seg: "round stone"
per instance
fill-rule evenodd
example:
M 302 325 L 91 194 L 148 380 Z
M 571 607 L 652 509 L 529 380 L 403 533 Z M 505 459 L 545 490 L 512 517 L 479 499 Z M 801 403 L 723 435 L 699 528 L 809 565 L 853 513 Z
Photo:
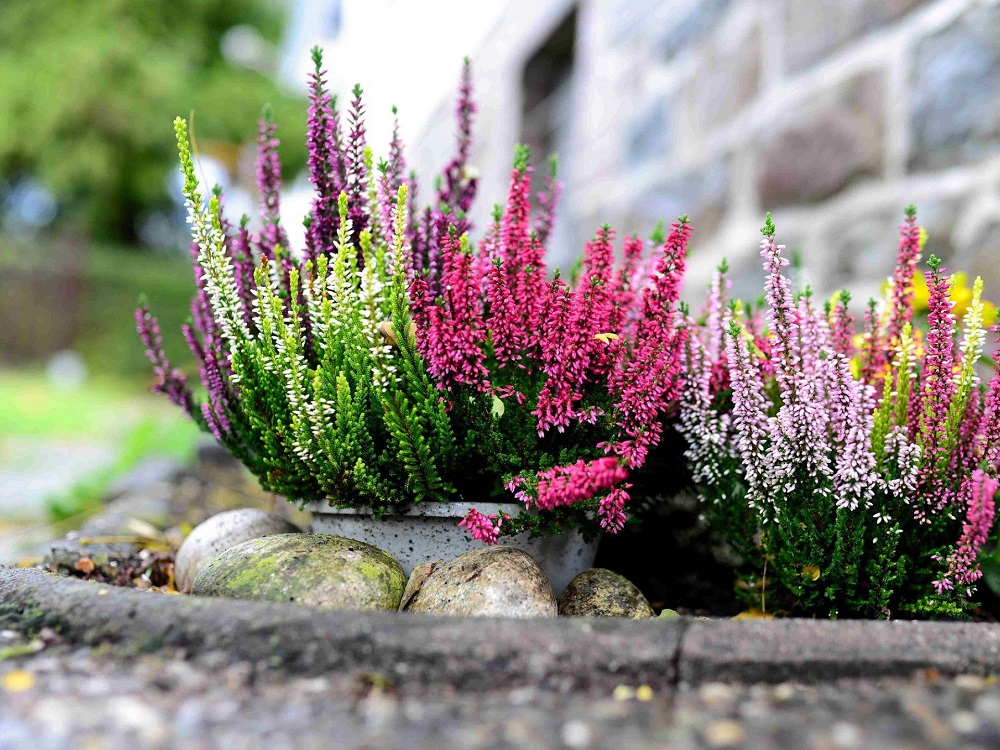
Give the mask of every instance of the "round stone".
M 534 559 L 524 551 L 508 546 L 493 546 L 472 550 L 446 563 L 435 566 L 405 607 L 407 611 L 460 616 L 498 616 L 519 618 L 556 617 L 557 605 L 550 583 Z
M 299 532 L 299 528 L 285 519 L 259 509 L 236 509 L 216 514 L 197 526 L 183 542 L 176 555 L 174 569 L 176 584 L 179 591 L 189 593 L 195 578 L 205 564 L 227 549 L 248 540 L 271 535 Z
M 577 575 L 569 584 L 561 596 L 559 602 L 559 614 L 570 616 L 605 616 L 638 619 L 651 618 L 654 614 L 650 605 L 639 589 L 626 578 L 609 570 L 600 568 L 590 568 Z
M 276 535 L 250 540 L 230 548 L 209 562 L 199 573 L 192 588 L 192 594 L 278 602 L 290 602 L 325 609 L 394 610 L 398 608 L 406 582 L 402 567 L 397 560 L 378 548 L 358 541 L 332 535 L 296 533 Z

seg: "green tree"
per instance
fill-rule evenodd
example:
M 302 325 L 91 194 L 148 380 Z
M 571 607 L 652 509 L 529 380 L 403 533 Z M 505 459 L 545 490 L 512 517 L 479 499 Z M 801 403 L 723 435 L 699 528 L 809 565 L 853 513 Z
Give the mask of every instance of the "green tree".
M 0 175 L 35 175 L 59 197 L 62 216 L 82 216 L 96 236 L 125 241 L 134 240 L 137 212 L 167 203 L 165 176 L 175 167 L 170 126 L 174 116 L 194 111 L 199 141 L 237 144 L 253 137 L 262 102 L 271 102 L 284 139 L 283 156 L 289 173 L 304 165 L 304 102 L 282 91 L 264 73 L 231 65 L 222 55 L 220 43 L 226 31 L 240 24 L 255 28 L 267 42 L 278 43 L 283 19 L 279 4 L 263 0 L 33 0 L 26 2 L 0 2 L 0 166 Z

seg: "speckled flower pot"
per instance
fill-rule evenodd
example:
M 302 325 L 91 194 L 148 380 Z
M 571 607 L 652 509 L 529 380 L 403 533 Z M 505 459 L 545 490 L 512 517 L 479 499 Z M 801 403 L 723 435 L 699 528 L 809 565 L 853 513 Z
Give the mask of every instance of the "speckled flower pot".
M 427 561 L 448 560 L 483 545 L 457 525 L 472 507 L 487 515 L 502 512 L 515 517 L 524 507 L 518 504 L 478 503 L 426 503 L 373 520 L 368 509 L 339 509 L 315 501 L 305 507 L 313 513 L 312 532 L 333 534 L 368 543 L 389 553 L 400 562 L 408 577 L 415 566 Z M 527 534 L 500 538 L 500 544 L 510 545 L 526 551 L 535 559 L 549 578 L 557 597 L 574 576 L 593 565 L 596 556 L 599 538 L 588 544 L 578 532 L 570 531 L 558 536 L 529 540 Z

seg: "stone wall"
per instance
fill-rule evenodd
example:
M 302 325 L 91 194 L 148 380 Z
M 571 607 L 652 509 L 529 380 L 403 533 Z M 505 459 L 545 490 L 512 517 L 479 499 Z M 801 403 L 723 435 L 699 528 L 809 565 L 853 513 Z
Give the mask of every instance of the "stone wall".
M 571 229 L 563 246 L 551 248 L 555 261 L 565 265 L 601 223 L 610 222 L 619 232 L 648 234 L 655 221 L 689 213 L 695 227 L 688 289 L 697 290 L 724 255 L 734 269 L 737 293 L 754 296 L 759 288 L 758 231 L 765 210 L 772 211 L 782 242 L 801 250 L 808 280 L 822 293 L 846 286 L 863 299 L 874 293 L 894 262 L 896 229 L 906 203 L 915 203 L 930 235 L 928 251 L 944 257 L 950 266 L 983 274 L 994 298 L 1000 296 L 1000 98 L 1000 5 L 994 0 L 659 0 L 511 0 L 504 16 L 474 60 L 480 105 L 475 161 L 484 177 L 476 219 L 483 227 L 491 204 L 504 196 L 513 146 L 519 137 L 520 79 L 524 62 L 575 5 L 578 19 L 569 148 L 559 156 L 566 188 L 561 218 Z M 440 165 L 451 146 L 451 101 L 447 101 L 417 146 L 415 160 L 422 168 Z

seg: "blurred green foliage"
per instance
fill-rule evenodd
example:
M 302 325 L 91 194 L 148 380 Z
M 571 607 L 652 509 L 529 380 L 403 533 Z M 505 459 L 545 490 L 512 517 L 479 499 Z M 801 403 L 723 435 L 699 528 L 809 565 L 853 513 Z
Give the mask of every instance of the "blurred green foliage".
M 127 253 L 117 246 L 98 245 L 90 249 L 83 273 L 84 287 L 81 311 L 82 321 L 74 348 L 81 352 L 91 369 L 109 370 L 124 377 L 141 377 L 145 382 L 151 378 L 151 368 L 135 328 L 134 311 L 140 290 L 145 294 L 156 313 L 164 332 L 165 346 L 172 362 L 183 369 L 197 382 L 197 371 L 192 371 L 193 359 L 180 334 L 180 326 L 190 318 L 190 302 L 195 291 L 190 260 L 186 256 Z
M 203 145 L 213 140 L 237 144 L 253 138 L 262 103 L 270 102 L 289 147 L 282 150 L 290 174 L 304 165 L 305 102 L 282 91 L 263 73 L 229 64 L 219 49 L 225 32 L 239 25 L 253 27 L 265 41 L 275 45 L 280 40 L 282 13 L 280 3 L 255 0 L 17 0 L 0 5 L 0 175 L 36 175 L 60 200 L 62 215 L 82 215 L 96 237 L 132 241 L 138 212 L 169 203 L 164 179 L 177 161 L 170 129 L 174 116 L 196 110 L 196 134 Z

